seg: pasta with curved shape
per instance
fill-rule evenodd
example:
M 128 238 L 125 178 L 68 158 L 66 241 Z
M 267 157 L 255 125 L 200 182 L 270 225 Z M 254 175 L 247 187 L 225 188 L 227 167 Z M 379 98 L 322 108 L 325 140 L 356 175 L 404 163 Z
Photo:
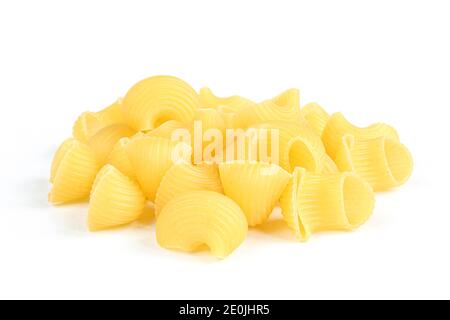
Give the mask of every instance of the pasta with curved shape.
M 209 129 L 217 129 L 224 133 L 227 127 L 226 126 L 225 121 L 223 117 L 220 112 L 215 109 L 201 108 L 196 111 L 196 113 L 194 118 L 194 122 L 195 121 L 201 122 L 203 131 L 204 132 Z M 191 127 L 191 131 L 193 130 Z
M 378 138 L 362 140 L 350 135 L 345 135 L 343 139 L 341 148 L 338 150 L 335 161 L 341 171 L 355 172 L 371 185 L 375 191 L 382 191 L 397 187 L 405 183 L 412 174 L 413 166 L 412 156 L 407 148 L 397 140 L 390 139 L 383 136 Z
M 109 228 L 121 226 L 137 220 L 143 214 L 146 203 L 145 197 L 138 184 L 124 175 L 118 170 L 111 165 L 105 165 L 97 176 L 92 190 L 88 218 L 88 226 L 90 231 L 97 231 Z
M 92 185 L 101 166 L 93 152 L 88 146 L 74 139 L 64 152 L 59 154 L 57 162 L 55 165 L 55 170 L 52 189 L 49 195 L 49 201 L 53 204 L 61 204 L 79 201 L 83 200 L 89 197 Z
M 156 225 L 156 234 L 159 245 L 164 248 L 191 252 L 197 251 L 206 245 L 214 256 L 223 259 L 232 253 L 245 239 L 248 229 L 246 218 L 241 209 L 237 204 L 227 197 L 221 194 L 210 191 L 194 191 L 175 198 L 166 205 L 162 210 L 158 218 Z
M 89 140 L 88 144 L 96 154 L 100 163 L 105 164 L 107 163 L 110 154 L 116 144 L 121 138 L 133 136 L 136 132 L 131 128 L 126 125 L 122 124 L 114 124 L 104 128 L 99 131 Z
M 232 162 L 219 164 L 219 168 L 220 176 L 225 195 L 234 200 L 242 209 L 247 218 L 249 226 L 253 227 L 262 224 L 268 219 L 290 179 L 291 175 L 286 171 L 277 165 L 260 162 Z
M 213 165 L 197 165 L 197 166 L 190 164 L 176 164 L 169 169 L 162 180 L 157 192 L 155 203 L 155 214 L 157 217 L 166 204 L 171 200 L 179 196 L 187 193 L 193 191 L 207 190 L 222 193 L 223 191 L 217 166 Z
M 259 104 L 246 107 L 236 113 L 235 120 L 236 126 L 240 128 L 247 128 L 253 125 L 269 121 L 281 121 L 297 123 L 305 123 L 305 120 L 302 115 L 300 107 L 299 96 L 299 91 L 296 89 L 291 89 L 270 100 L 265 101 Z
M 320 136 L 321 136 L 330 118 L 330 116 L 319 104 L 315 103 L 309 103 L 302 108 L 302 113 L 304 117 L 313 130 Z
M 190 163 L 191 154 L 178 153 L 180 147 L 186 147 L 190 149 L 190 146 L 186 146 L 182 143 L 172 141 L 166 138 L 146 136 L 133 138 L 126 146 L 126 150 L 129 159 L 133 167 L 138 181 L 148 199 L 154 202 L 157 190 L 163 178 L 166 173 L 174 163 Z
M 322 140 L 329 155 L 334 159 L 338 149 L 341 145 L 342 139 L 345 135 L 351 135 L 358 139 L 373 139 L 381 137 L 385 137 L 394 140 L 399 140 L 398 134 L 394 128 L 384 123 L 379 123 L 363 128 L 357 127 L 352 124 L 340 113 L 335 113 L 330 118 L 322 134 Z
M 216 109 L 220 107 L 225 107 L 232 112 L 236 112 L 244 108 L 252 105 L 256 105 L 256 103 L 250 100 L 240 96 L 235 95 L 227 97 L 219 97 L 214 94 L 210 88 L 205 87 L 200 90 L 199 94 L 200 104 L 204 108 L 211 108 Z
M 87 143 L 89 139 L 99 131 L 103 126 L 102 122 L 97 114 L 92 112 L 83 112 L 76 121 L 73 127 L 73 137 L 79 141 L 83 143 Z
M 122 102 L 123 100 L 119 98 L 118 100 L 106 108 L 96 113 L 104 126 L 106 126 L 114 124 L 124 124 L 125 120 L 122 113 Z
M 145 135 L 149 136 L 166 138 L 171 139 L 174 131 L 180 129 L 185 129 L 186 127 L 187 126 L 178 121 L 174 120 L 170 120 L 159 126 L 159 127 L 148 132 Z
M 185 123 L 191 122 L 195 114 L 195 110 L 199 108 L 199 99 L 197 94 L 191 86 L 182 80 L 175 77 L 167 76 L 156 76 L 142 80 L 130 89 L 123 100 L 122 105 L 122 111 L 127 123 L 137 131 L 146 131 L 151 130 L 170 120 L 176 120 Z
M 302 168 L 297 168 L 294 172 L 293 177 L 291 181 L 281 197 L 280 201 L 284 219 L 290 228 L 294 231 L 297 238 L 302 241 L 308 240 L 311 234 L 316 232 L 327 231 L 351 230 L 355 229 L 364 223 L 369 218 L 373 211 L 375 199 L 373 191 L 369 184 L 354 173 L 324 174 L 318 174 L 310 173 Z
M 132 164 L 129 158 L 126 150 L 127 146 L 132 138 L 125 137 L 127 138 L 122 138 L 118 141 L 109 155 L 107 163 L 110 164 L 120 171 L 121 173 L 134 180 L 136 180 L 135 172 Z
M 67 152 L 72 147 L 74 143 L 74 139 L 73 138 L 69 138 L 62 143 L 58 149 L 55 154 L 52 162 L 51 169 L 50 182 L 53 183 L 60 165 L 60 164 Z

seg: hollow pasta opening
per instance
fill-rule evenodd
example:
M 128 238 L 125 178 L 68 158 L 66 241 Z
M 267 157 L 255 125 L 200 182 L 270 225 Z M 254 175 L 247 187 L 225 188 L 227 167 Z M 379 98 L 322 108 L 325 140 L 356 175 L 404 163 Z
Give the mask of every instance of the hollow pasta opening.
M 304 141 L 297 139 L 291 145 L 289 151 L 289 161 L 291 172 L 296 167 L 300 167 L 304 168 L 309 171 L 316 171 L 317 167 L 316 161 L 313 153 L 311 149 L 306 145 Z
M 351 227 L 356 227 L 361 225 L 368 219 L 372 212 L 374 204 L 374 198 L 372 188 L 362 180 L 356 176 L 348 175 L 350 176 L 345 176 L 343 183 L 343 196 L 344 210 Z
M 412 170 L 412 159 L 411 155 L 408 150 L 405 146 L 393 140 L 386 140 L 384 148 L 385 152 L 386 160 L 392 177 L 396 180 L 398 184 L 402 184 L 408 179 L 411 174 Z
M 153 129 L 155 129 L 159 127 L 165 123 L 171 120 L 177 119 L 175 118 L 177 117 L 172 117 L 174 116 L 168 113 L 162 113 L 155 119 Z

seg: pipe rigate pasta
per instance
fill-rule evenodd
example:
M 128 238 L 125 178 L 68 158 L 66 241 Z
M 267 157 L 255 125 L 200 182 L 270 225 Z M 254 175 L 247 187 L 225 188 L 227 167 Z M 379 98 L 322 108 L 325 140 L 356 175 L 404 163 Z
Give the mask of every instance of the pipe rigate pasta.
M 122 124 L 113 124 L 102 129 L 96 133 L 93 137 L 89 139 L 88 144 L 98 157 L 100 163 L 105 164 L 107 163 L 110 154 L 116 144 L 121 138 L 133 136 L 136 132 L 132 129 L 126 125 Z
M 220 176 L 225 195 L 229 197 L 239 204 L 247 218 L 249 226 L 255 226 L 264 223 L 272 212 L 289 180 L 291 176 L 288 172 L 278 166 L 271 164 L 259 162 L 241 162 L 237 161 L 233 162 L 219 164 L 219 168 Z
M 132 179 L 136 180 L 136 175 L 132 164 L 128 156 L 126 149 L 127 144 L 129 143 L 131 138 L 126 137 L 120 139 L 116 144 L 110 154 L 108 158 L 107 163 L 112 165 L 122 173 Z
M 338 149 L 335 161 L 341 171 L 347 171 L 354 172 L 360 176 L 372 186 L 375 191 L 381 191 L 400 186 L 406 182 L 412 173 L 413 165 L 413 161 L 409 150 L 397 140 L 390 139 L 383 136 L 375 139 L 358 139 L 350 135 L 345 135 L 342 140 L 342 144 L 340 149 Z
M 158 127 L 146 133 L 145 135 L 149 136 L 166 138 L 171 139 L 174 131 L 180 129 L 186 129 L 186 125 L 178 121 L 174 120 L 169 120 Z
M 316 103 L 309 103 L 302 108 L 302 113 L 304 117 L 313 130 L 321 137 L 323 132 L 330 118 L 330 116 L 321 106 Z
M 138 219 L 143 214 L 146 203 L 145 197 L 138 184 L 124 175 L 111 165 L 106 165 L 97 176 L 92 189 L 88 218 L 88 226 L 90 231 L 96 231 L 128 224 Z
M 203 108 L 211 108 L 216 109 L 220 107 L 225 107 L 231 112 L 236 112 L 246 107 L 256 105 L 256 103 L 248 99 L 236 95 L 228 97 L 219 97 L 214 94 L 208 87 L 205 87 L 200 90 L 199 94 L 200 104 Z
M 124 98 L 122 104 L 122 111 L 126 121 L 133 128 L 138 131 L 152 130 L 167 121 L 172 120 L 177 120 L 183 123 L 187 123 L 193 120 L 195 110 L 199 108 L 199 99 L 197 94 L 191 86 L 182 80 L 171 76 L 157 76 L 142 80 L 130 89 Z
M 328 154 L 334 159 L 338 149 L 341 145 L 342 139 L 345 135 L 351 135 L 358 139 L 372 139 L 382 137 L 386 137 L 393 140 L 399 140 L 398 134 L 394 128 L 384 123 L 379 123 L 363 128 L 357 127 L 352 124 L 340 113 L 335 113 L 330 118 L 323 132 L 322 139 Z
M 133 167 L 138 181 L 147 197 L 150 201 L 154 201 L 160 183 L 167 171 L 175 162 L 190 163 L 190 154 L 185 154 L 182 152 L 177 152 L 182 150 L 177 150 L 181 145 L 166 138 L 146 136 L 142 136 L 134 138 L 127 144 L 126 149 L 128 156 Z
M 54 204 L 61 204 L 79 201 L 87 199 L 89 196 L 91 188 L 97 173 L 101 166 L 92 150 L 86 145 L 76 140 L 72 140 L 68 145 L 64 147 L 64 153 L 58 152 L 56 156 L 54 172 L 53 185 L 49 195 L 49 201 Z
M 244 240 L 246 236 L 248 227 L 246 219 L 240 207 L 229 198 L 221 194 L 210 191 L 194 191 L 178 197 L 170 201 L 162 210 L 158 218 L 156 225 L 156 233 L 158 244 L 163 248 L 192 252 L 202 249 L 203 246 L 207 246 L 210 250 L 212 255 L 218 258 L 224 258 L 231 254 Z
M 283 193 L 280 200 L 283 216 L 289 227 L 292 229 L 299 240 L 304 241 L 308 240 L 311 234 L 315 232 L 326 231 L 352 230 L 363 224 L 371 216 L 374 206 L 374 196 L 373 191 L 369 184 L 355 174 L 351 173 L 325 174 L 316 174 L 308 172 L 302 168 L 297 168 L 294 173 L 291 181 Z
M 216 165 L 209 165 L 205 164 L 201 165 L 183 164 L 174 164 L 167 172 L 161 182 L 158 189 L 155 202 L 155 215 L 158 216 L 161 211 L 168 202 L 180 195 L 186 194 L 191 191 L 204 190 L 214 191 L 219 193 L 223 193 L 223 189 L 221 183 L 219 173 Z
M 58 149 L 55 154 L 52 162 L 51 169 L 50 182 L 53 183 L 60 165 L 60 164 L 67 152 L 73 145 L 75 140 L 73 138 L 69 138 L 62 143 Z

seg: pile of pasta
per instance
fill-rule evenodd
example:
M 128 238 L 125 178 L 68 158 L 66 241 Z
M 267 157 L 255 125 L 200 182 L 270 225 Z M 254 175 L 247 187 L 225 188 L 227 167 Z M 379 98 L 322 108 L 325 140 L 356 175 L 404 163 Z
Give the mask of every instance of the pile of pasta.
M 305 241 L 315 232 L 354 230 L 368 220 L 374 209 L 374 192 L 395 188 L 405 183 L 412 173 L 413 164 L 410 152 L 401 142 L 395 129 L 387 124 L 379 123 L 363 128 L 353 125 L 341 113 L 329 114 L 315 102 L 301 108 L 298 89 L 290 89 L 274 98 L 258 103 L 240 96 L 218 97 L 207 87 L 197 92 L 183 80 L 169 76 L 155 76 L 141 81 L 131 88 L 125 96 L 100 112 L 84 112 L 77 120 L 73 128 L 73 137 L 64 141 L 55 154 L 51 169 L 49 202 L 56 205 L 89 200 L 88 229 L 94 231 L 122 226 L 138 220 L 150 202 L 154 206 L 157 242 L 161 247 L 191 252 L 206 248 L 216 257 L 224 258 L 234 251 L 245 239 L 249 228 L 264 224 L 277 206 L 281 207 L 283 218 L 298 240 Z M 276 129 L 279 134 L 279 152 L 276 163 L 258 157 L 221 161 L 205 161 L 195 164 L 191 154 L 174 162 L 173 153 L 180 144 L 172 139 L 173 131 L 183 128 L 193 131 L 193 121 L 202 121 L 203 129 L 216 128 L 223 132 L 227 129 Z M 228 153 L 229 145 L 224 145 L 223 151 Z M 274 146 L 268 141 L 268 149 Z

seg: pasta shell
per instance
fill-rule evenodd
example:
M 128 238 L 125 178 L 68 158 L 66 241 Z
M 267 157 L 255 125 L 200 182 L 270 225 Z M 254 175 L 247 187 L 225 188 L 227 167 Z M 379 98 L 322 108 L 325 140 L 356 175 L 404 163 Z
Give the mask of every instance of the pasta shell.
M 143 214 L 146 203 L 145 197 L 138 184 L 123 174 L 111 165 L 106 165 L 99 173 L 92 189 L 90 205 L 88 216 L 88 226 L 90 231 L 96 231 L 128 224 L 138 219 Z
M 373 139 L 381 137 L 385 137 L 394 140 L 399 140 L 399 136 L 394 128 L 384 123 L 377 123 L 365 128 L 360 128 L 353 125 L 340 113 L 335 113 L 330 118 L 322 134 L 322 140 L 329 155 L 334 159 L 338 149 L 341 145 L 342 139 L 345 135 L 351 135 L 358 139 L 366 140 L 367 139 Z
M 126 146 L 128 157 L 132 164 L 138 181 L 148 199 L 154 202 L 157 190 L 163 178 L 166 173 L 174 163 L 190 163 L 191 154 L 183 154 L 183 148 L 191 148 L 182 143 L 174 142 L 165 138 L 144 136 L 134 138 Z
M 89 197 L 91 188 L 97 173 L 101 166 L 98 162 L 95 155 L 88 146 L 77 141 L 73 140 L 71 144 L 63 154 L 60 154 L 60 158 L 55 166 L 55 171 L 52 189 L 49 195 L 49 201 L 53 204 L 61 204 L 83 200 Z
M 65 140 L 58 149 L 54 157 L 52 162 L 51 169 L 50 182 L 53 183 L 60 165 L 62 161 L 68 150 L 70 150 L 74 143 L 74 139 L 70 138 L 70 139 Z
M 97 114 L 92 112 L 83 112 L 77 120 L 74 125 L 73 130 L 73 137 L 79 141 L 83 143 L 88 143 L 88 140 L 103 127 L 103 123 Z
M 191 164 L 176 164 L 169 169 L 162 180 L 157 193 L 155 203 L 155 215 L 158 216 L 161 211 L 168 202 L 176 197 L 192 191 L 206 190 L 213 191 L 220 193 L 224 193 L 222 187 L 218 170 L 216 166 L 206 165 L 195 166 Z
M 127 123 L 137 131 L 147 131 L 155 128 L 167 121 L 172 120 L 177 120 L 183 123 L 188 123 L 192 121 L 195 111 L 199 106 L 199 99 L 197 93 L 187 83 L 180 79 L 169 76 L 157 76 L 143 80 L 130 89 L 124 99 L 122 105 L 122 111 Z
M 356 228 L 363 224 L 371 215 L 374 207 L 374 196 L 372 188 L 363 179 L 352 173 L 326 174 L 316 174 L 308 172 L 302 168 L 297 168 L 294 172 L 293 177 L 291 181 L 281 197 L 280 202 L 282 209 L 284 219 L 288 225 L 295 233 L 297 237 L 302 241 L 308 240 L 311 234 L 315 232 L 337 230 L 351 230 Z
M 178 121 L 174 120 L 171 120 L 164 123 L 157 128 L 152 130 L 145 134 L 148 136 L 159 137 L 170 139 L 171 139 L 174 131 L 180 129 L 186 129 L 186 125 L 185 125 Z
M 178 197 L 169 202 L 162 210 L 157 221 L 156 228 L 157 241 L 161 247 L 190 252 L 196 251 L 204 245 L 208 247 L 213 255 L 219 258 L 225 258 L 235 250 L 245 239 L 248 229 L 246 218 L 241 209 L 237 204 L 227 197 L 221 194 L 210 191 L 194 191 Z
M 316 103 L 309 103 L 303 107 L 302 112 L 304 117 L 313 130 L 321 137 L 323 132 L 330 118 L 330 116 L 321 106 Z
M 97 113 L 97 114 L 103 125 L 104 126 L 108 126 L 114 124 L 124 124 L 125 120 L 122 113 L 122 99 L 118 99 L 117 101 L 106 108 L 98 112 Z
M 372 186 L 375 191 L 382 191 L 397 187 L 405 183 L 411 175 L 413 168 L 413 162 L 412 157 L 408 149 L 397 140 L 389 139 L 385 137 L 381 137 L 374 139 L 363 140 L 347 135 L 343 139 L 341 148 L 338 151 L 335 160 L 341 171 L 347 171 L 354 172 L 360 176 Z
M 89 140 L 88 144 L 96 154 L 98 158 L 100 163 L 104 164 L 107 163 L 110 154 L 116 144 L 121 138 L 133 136 L 136 132 L 132 129 L 126 125 L 122 124 L 116 124 L 105 127 L 98 132 Z
M 250 100 L 237 95 L 228 97 L 217 97 L 209 88 L 205 87 L 201 89 L 199 94 L 200 104 L 204 108 L 211 108 L 216 109 L 220 107 L 225 107 L 232 112 L 236 112 L 246 107 L 257 104 Z
M 225 194 L 239 204 L 247 218 L 249 226 L 255 226 L 264 223 L 272 212 L 289 180 L 291 175 L 283 169 L 275 165 L 259 162 L 235 162 L 219 164 L 220 175 Z
M 130 138 L 121 138 L 116 144 L 110 154 L 107 163 L 112 165 L 122 173 L 132 179 L 136 180 L 135 172 L 132 164 L 128 156 L 126 149 L 127 144 L 130 142 Z
M 257 105 L 250 106 L 238 111 L 235 117 L 236 126 L 242 128 L 247 128 L 253 125 L 269 121 L 281 121 L 297 123 L 305 123 L 305 120 L 302 115 L 300 107 L 299 96 L 299 91 L 296 89 L 291 89 L 270 100 L 265 101 Z

